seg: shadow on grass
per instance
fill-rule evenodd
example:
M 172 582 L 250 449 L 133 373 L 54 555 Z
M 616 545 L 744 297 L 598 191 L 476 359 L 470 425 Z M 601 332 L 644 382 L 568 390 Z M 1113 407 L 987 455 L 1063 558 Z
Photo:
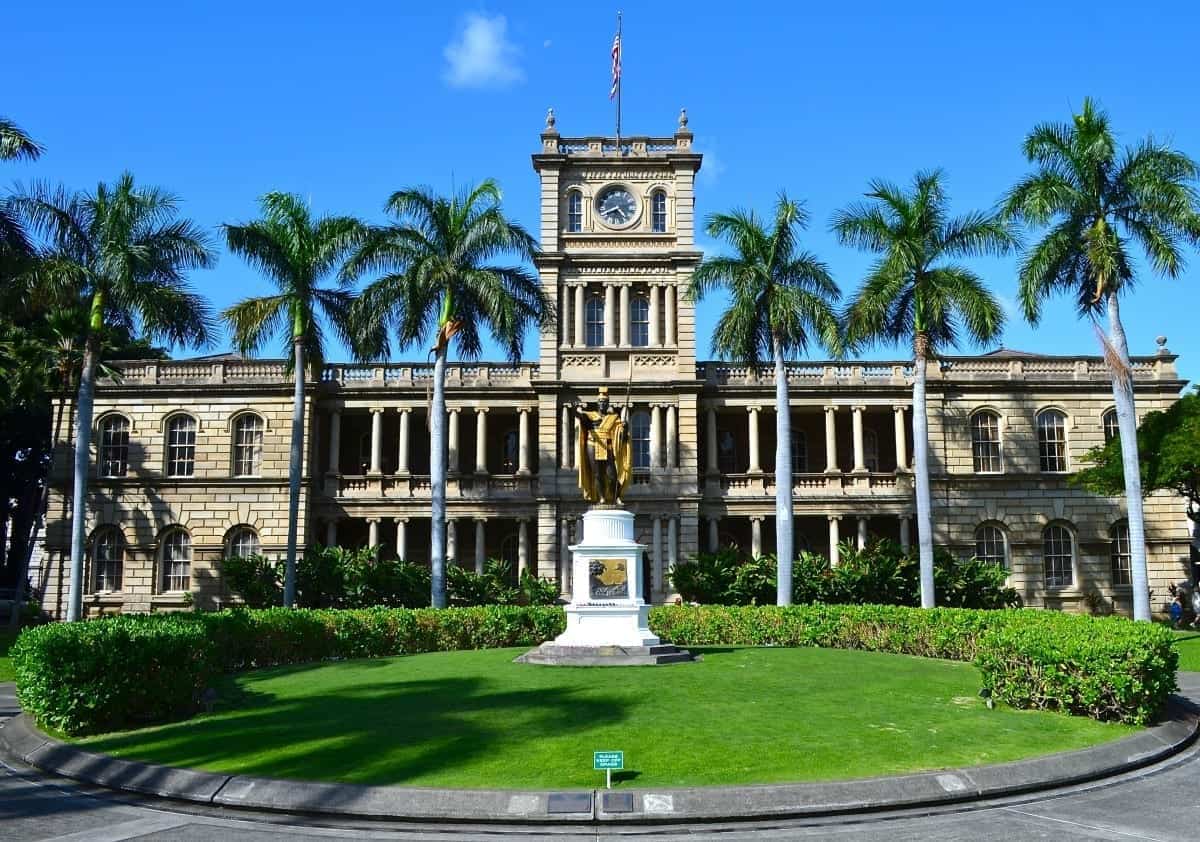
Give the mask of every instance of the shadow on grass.
M 626 717 L 625 705 L 615 697 L 582 696 L 570 688 L 507 689 L 481 678 L 463 677 L 398 682 L 364 683 L 302 698 L 282 700 L 241 683 L 226 685 L 216 714 L 145 731 L 117 734 L 88 741 L 85 749 L 176 766 L 205 767 L 243 774 L 361 783 L 402 782 L 458 767 L 489 754 L 510 755 L 514 747 L 511 723 L 518 719 L 525 733 L 558 733 L 621 721 Z M 302 669 L 290 667 L 267 671 L 270 677 Z

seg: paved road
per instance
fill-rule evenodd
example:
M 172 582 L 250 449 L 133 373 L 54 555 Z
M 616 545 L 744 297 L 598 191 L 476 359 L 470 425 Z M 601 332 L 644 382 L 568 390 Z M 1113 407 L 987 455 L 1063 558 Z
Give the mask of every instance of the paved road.
M 1101 784 L 1072 788 L 1052 794 L 918 815 L 904 814 L 814 822 L 776 822 L 760 825 L 706 826 L 642 832 L 635 828 L 596 831 L 438 826 L 405 826 L 375 823 L 328 825 L 303 817 L 235 814 L 206 808 L 193 811 L 159 800 L 128 799 L 59 779 L 52 779 L 26 767 L 0 766 L 0 840 L 27 840 L 31 842 L 117 842 L 124 839 L 163 842 L 279 842 L 283 840 L 364 839 L 409 840 L 538 839 L 585 840 L 628 839 L 649 834 L 661 841 L 714 837 L 722 840 L 843 839 L 880 836 L 894 842 L 925 840 L 1012 840 L 1016 839 L 1193 840 L 1200 837 L 1200 746 L 1160 765 Z M 1200 673 L 1181 674 L 1182 694 L 1200 701 Z M 17 712 L 11 685 L 0 685 L 0 719 Z

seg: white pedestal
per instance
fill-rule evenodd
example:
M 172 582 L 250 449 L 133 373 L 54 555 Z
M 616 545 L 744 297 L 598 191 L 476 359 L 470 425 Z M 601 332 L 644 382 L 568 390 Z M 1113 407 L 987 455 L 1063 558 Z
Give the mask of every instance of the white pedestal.
M 552 642 L 558 647 L 638 647 L 657 646 L 662 641 L 648 629 L 649 606 L 641 599 L 643 571 L 642 559 L 645 548 L 634 541 L 634 516 L 631 512 L 615 509 L 593 509 L 584 514 L 583 540 L 569 548 L 572 552 L 572 601 L 566 606 L 567 630 Z

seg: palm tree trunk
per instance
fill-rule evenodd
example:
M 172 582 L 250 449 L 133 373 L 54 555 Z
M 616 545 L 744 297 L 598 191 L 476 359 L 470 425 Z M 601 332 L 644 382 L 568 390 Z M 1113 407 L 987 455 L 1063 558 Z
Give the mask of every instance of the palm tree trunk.
M 66 621 L 76 621 L 81 619 L 86 525 L 87 516 L 86 503 L 86 489 L 89 471 L 90 451 L 94 402 L 94 377 L 98 359 L 99 344 L 98 333 L 91 331 L 85 344 L 77 403 L 75 435 L 71 541 L 71 564 Z
M 44 523 L 49 501 L 50 487 L 50 474 L 54 466 L 54 452 L 57 448 L 66 401 L 61 399 L 55 414 L 55 420 L 51 442 L 51 459 L 38 501 L 31 535 L 18 571 L 14 596 L 14 609 L 10 617 L 9 626 L 12 631 L 19 629 L 21 620 L 20 608 L 25 598 L 25 587 L 40 530 Z
M 431 603 L 434 608 L 446 608 L 445 566 L 446 562 L 446 479 L 448 455 L 446 444 L 445 382 L 446 359 L 445 343 L 439 342 L 435 354 L 432 401 L 430 410 L 431 488 Z
M 935 605 L 930 483 L 929 478 L 929 456 L 926 396 L 926 367 L 928 356 L 928 336 L 919 332 L 914 339 L 913 429 L 914 437 L 914 466 L 916 493 L 916 525 L 918 537 L 921 607 L 932 609 Z
M 304 454 L 305 374 L 304 339 L 302 335 L 293 335 L 294 399 L 290 449 L 289 484 L 289 503 L 287 549 L 283 601 L 286 608 L 294 607 L 296 595 L 297 561 L 297 542 L 299 507 Z
M 790 407 L 786 366 L 781 342 L 775 336 L 774 343 L 776 394 L 776 452 L 775 456 L 776 512 L 777 605 L 791 605 L 793 592 L 794 522 L 792 495 L 793 489 L 790 422 Z
M 1134 620 L 1147 621 L 1151 620 L 1149 600 L 1142 490 L 1137 439 L 1136 435 L 1137 419 L 1133 386 L 1133 374 L 1126 337 L 1120 318 L 1117 293 L 1113 291 L 1108 294 L 1107 304 L 1112 348 L 1117 354 L 1116 366 L 1112 366 L 1112 385 L 1115 409 L 1118 421 L 1127 504 L 1131 562 L 1131 577 Z

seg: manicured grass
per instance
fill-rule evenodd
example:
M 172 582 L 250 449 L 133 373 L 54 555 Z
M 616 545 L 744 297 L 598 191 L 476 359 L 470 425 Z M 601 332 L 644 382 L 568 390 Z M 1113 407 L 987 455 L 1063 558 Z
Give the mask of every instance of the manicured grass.
M 15 642 L 17 635 L 5 630 L 0 632 L 0 682 L 10 682 L 15 680 L 15 675 L 13 665 L 11 659 L 8 654 L 13 643 Z
M 836 779 L 997 762 L 1088 746 L 1130 734 L 1135 729 L 1052 713 L 988 710 L 978 697 L 979 677 L 970 664 L 834 649 L 705 649 L 702 662 L 654 668 L 560 668 L 513 664 L 517 649 L 457 652 L 264 670 L 230 679 L 216 712 L 186 722 L 80 740 L 89 749 L 148 761 L 224 772 L 363 783 L 467 787 L 547 788 L 596 786 L 604 778 L 591 770 L 593 750 L 625 750 L 627 771 L 620 779 L 638 786 L 674 786 Z
M 1179 656 L 1178 669 L 1185 671 L 1200 671 L 1200 631 L 1189 631 L 1176 631 L 1176 648 Z

